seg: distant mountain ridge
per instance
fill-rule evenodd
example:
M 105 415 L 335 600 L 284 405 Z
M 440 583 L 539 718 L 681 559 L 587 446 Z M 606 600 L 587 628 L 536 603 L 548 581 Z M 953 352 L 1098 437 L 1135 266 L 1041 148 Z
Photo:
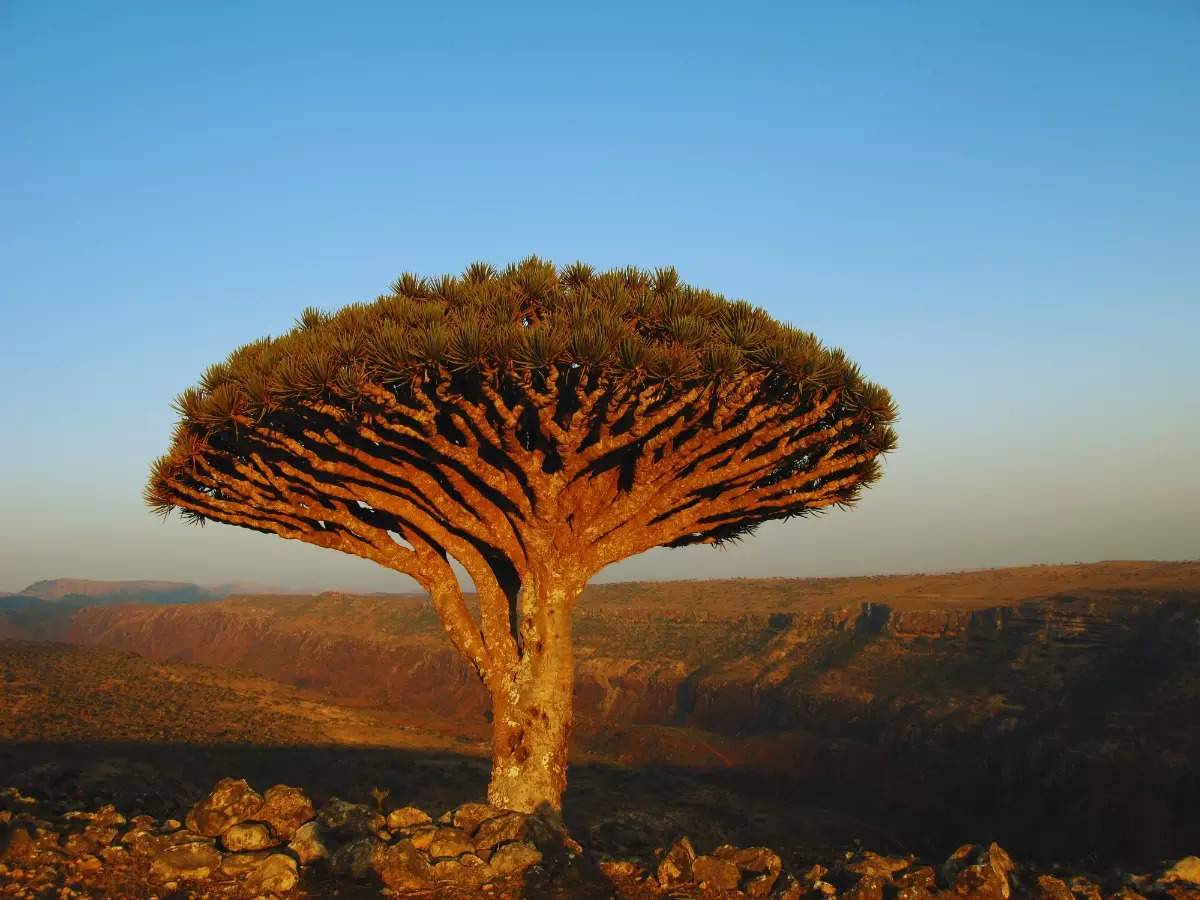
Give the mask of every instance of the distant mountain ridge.
M 117 581 L 71 578 L 57 578 L 35 582 L 23 589 L 19 594 L 50 602 L 62 600 L 69 597 L 103 598 L 106 602 L 164 602 L 215 601 L 227 596 L 230 591 L 203 587 L 194 583 L 150 580 Z
M 0 638 L 57 639 L 75 613 L 84 608 L 95 606 L 109 607 L 132 604 L 154 606 L 168 606 L 217 602 L 234 593 L 251 590 L 259 594 L 269 594 L 272 589 L 246 583 L 234 583 L 218 586 L 203 586 L 192 583 L 160 580 L 113 581 L 75 578 L 56 578 L 33 583 L 18 593 L 0 593 Z

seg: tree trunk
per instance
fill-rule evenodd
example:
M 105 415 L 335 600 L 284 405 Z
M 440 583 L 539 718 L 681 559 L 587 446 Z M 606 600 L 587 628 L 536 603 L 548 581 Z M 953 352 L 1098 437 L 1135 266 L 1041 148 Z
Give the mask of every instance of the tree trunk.
M 543 579 L 522 586 L 522 653 L 517 663 L 492 689 L 493 717 L 493 766 L 487 801 L 494 806 L 525 812 L 561 810 L 566 781 L 568 743 L 573 721 L 574 658 L 571 629 L 571 607 L 582 586 L 576 586 L 570 578 Z

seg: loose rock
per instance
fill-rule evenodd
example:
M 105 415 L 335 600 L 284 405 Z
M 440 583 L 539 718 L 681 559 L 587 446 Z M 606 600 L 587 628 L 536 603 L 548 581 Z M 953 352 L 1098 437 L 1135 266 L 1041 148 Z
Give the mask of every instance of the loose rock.
M 316 813 L 310 799 L 306 793 L 298 788 L 281 785 L 270 787 L 264 794 L 264 805 L 254 816 L 258 820 L 267 823 L 274 835 L 284 841 L 290 840 L 300 826 L 314 818 Z
M 351 803 L 334 797 L 317 813 L 316 819 L 326 830 L 346 839 L 352 839 L 373 835 L 387 824 L 385 818 L 365 805 Z
M 264 822 L 243 822 L 232 826 L 221 835 L 221 843 L 228 850 L 234 852 L 263 850 L 279 845 L 279 841 L 272 833 L 270 827 Z
M 692 880 L 692 864 L 696 857 L 695 851 L 687 838 L 683 837 L 676 842 L 663 856 L 657 868 L 656 875 L 659 886 L 666 889 Z
M 516 841 L 502 845 L 495 850 L 489 861 L 489 865 L 495 874 L 502 876 L 523 872 L 529 868 L 540 863 L 543 857 L 542 852 L 531 843 L 524 841 Z
M 387 828 L 394 830 L 422 825 L 432 822 L 431 817 L 423 811 L 414 807 L 403 807 L 391 811 L 386 818 Z
M 1164 873 L 1160 880 L 1165 883 L 1176 882 L 1186 882 L 1192 884 L 1200 885 L 1200 857 L 1188 856 L 1180 860 Z
M 726 891 L 736 890 L 739 884 L 740 874 L 737 866 L 725 859 L 718 858 L 714 856 L 700 855 L 692 863 L 692 878 L 700 887 Z
M 221 855 L 210 842 L 200 841 L 194 841 L 165 849 L 153 858 L 150 868 L 150 878 L 159 883 L 183 880 L 198 880 L 207 879 L 220 865 L 222 861 Z
M 515 812 L 508 812 L 487 820 L 480 825 L 474 835 L 474 847 L 479 850 L 487 850 L 499 844 L 524 838 L 528 832 L 527 817 L 523 814 Z
M 418 850 L 410 840 L 402 840 L 387 848 L 375 859 L 375 869 L 385 885 L 397 890 L 414 890 L 426 885 L 433 879 L 429 862 Z
M 457 857 L 464 853 L 474 852 L 475 845 L 470 836 L 462 829 L 451 827 L 441 827 L 437 831 L 428 847 L 428 853 L 432 859 Z
M 1034 894 L 1035 900 L 1074 900 L 1074 895 L 1065 882 L 1058 878 L 1050 875 L 1042 875 L 1037 878 L 1036 887 Z
M 336 850 L 330 859 L 331 868 L 338 873 L 357 880 L 365 879 L 372 868 L 377 855 L 382 852 L 382 845 L 372 837 L 364 836 L 353 840 Z
M 290 856 L 280 853 L 272 853 L 258 867 L 247 876 L 245 883 L 247 890 L 256 894 L 283 894 L 293 889 L 299 881 L 299 873 L 296 861 Z
M 475 803 L 467 803 L 459 807 L 453 812 L 452 821 L 455 827 L 464 830 L 468 835 L 473 835 L 478 827 L 487 820 L 503 814 L 505 810 L 487 804 Z
M 187 827 L 191 830 L 210 837 L 217 837 L 234 824 L 253 817 L 263 805 L 263 797 L 252 789 L 244 779 L 223 778 L 219 781 L 210 794 L 197 803 L 188 814 L 186 821 Z
M 308 865 L 318 860 L 328 858 L 331 854 L 318 823 L 312 820 L 298 828 L 287 848 L 295 854 L 301 865 Z

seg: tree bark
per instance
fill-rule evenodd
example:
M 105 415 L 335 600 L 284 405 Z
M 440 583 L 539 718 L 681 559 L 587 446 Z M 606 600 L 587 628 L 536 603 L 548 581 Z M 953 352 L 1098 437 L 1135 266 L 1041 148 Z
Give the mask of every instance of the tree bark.
M 576 578 L 558 573 L 527 580 L 521 591 L 521 652 L 518 660 L 490 686 L 493 706 L 493 766 L 487 801 L 494 806 L 523 812 L 548 811 L 560 812 L 566 783 L 568 742 L 573 723 L 574 654 L 572 640 L 571 617 L 573 602 L 583 587 Z

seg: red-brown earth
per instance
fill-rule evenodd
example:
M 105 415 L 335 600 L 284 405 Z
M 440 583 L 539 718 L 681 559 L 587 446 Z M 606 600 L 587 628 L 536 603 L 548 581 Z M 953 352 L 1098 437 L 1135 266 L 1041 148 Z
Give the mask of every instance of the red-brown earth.
M 673 815 L 708 821 L 724 840 L 779 844 L 792 816 L 797 841 L 862 837 L 872 846 L 943 855 L 966 840 L 997 841 L 1027 859 L 1141 862 L 1195 853 L 1200 844 L 1200 778 L 1192 762 L 1200 752 L 1200 563 L 1101 563 L 920 576 L 645 583 L 593 586 L 582 596 L 575 617 L 579 657 L 574 769 L 567 817 L 595 844 L 645 826 L 648 844 L 689 832 Z M 234 596 L 213 604 L 89 607 L 77 612 L 64 637 L 79 644 L 130 650 L 154 660 L 198 662 L 286 683 L 311 703 L 365 717 L 337 734 L 314 729 L 312 744 L 457 748 L 465 753 L 464 783 L 480 795 L 486 780 L 487 696 L 449 647 L 424 597 L 327 594 L 314 597 Z

